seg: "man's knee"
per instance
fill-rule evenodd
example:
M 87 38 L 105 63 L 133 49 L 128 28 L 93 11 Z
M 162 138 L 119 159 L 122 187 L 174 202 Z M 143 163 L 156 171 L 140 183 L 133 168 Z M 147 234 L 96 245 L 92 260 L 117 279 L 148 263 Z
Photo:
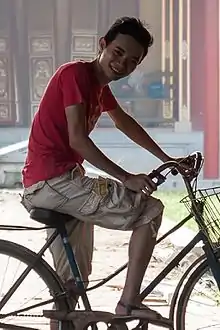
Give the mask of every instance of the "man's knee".
M 158 209 L 158 213 L 162 216 L 164 209 L 164 205 L 160 199 L 157 199 L 156 206 L 154 206 Z
M 161 200 L 157 200 L 157 201 L 154 207 L 155 213 L 154 211 L 152 215 L 152 219 L 149 223 L 150 229 L 151 229 L 152 237 L 155 238 L 157 237 L 159 229 L 161 225 L 162 221 L 164 207 L 163 202 L 162 204 Z
M 159 215 L 150 222 L 150 225 L 153 239 L 154 238 L 156 238 L 158 234 L 162 221 L 162 214 L 164 213 L 162 213 Z

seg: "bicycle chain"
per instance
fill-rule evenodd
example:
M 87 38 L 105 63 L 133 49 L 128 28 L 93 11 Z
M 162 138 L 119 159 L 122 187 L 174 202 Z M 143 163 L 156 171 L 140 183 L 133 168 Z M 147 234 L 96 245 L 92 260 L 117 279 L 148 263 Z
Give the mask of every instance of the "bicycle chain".
M 19 317 L 33 317 L 40 318 L 45 317 L 43 315 L 39 315 L 29 314 L 20 314 L 16 315 L 12 315 L 12 316 Z

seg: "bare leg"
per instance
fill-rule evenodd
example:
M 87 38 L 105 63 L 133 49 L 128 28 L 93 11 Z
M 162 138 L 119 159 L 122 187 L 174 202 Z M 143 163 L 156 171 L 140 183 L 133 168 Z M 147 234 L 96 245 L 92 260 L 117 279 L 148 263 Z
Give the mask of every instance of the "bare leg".
M 156 240 L 153 234 L 150 224 L 146 224 L 135 229 L 132 234 L 130 241 L 129 248 L 129 259 L 127 275 L 125 284 L 120 301 L 127 305 L 135 305 L 136 301 L 135 301 L 140 291 L 141 286 L 146 269 L 149 263 L 155 246 Z M 118 304 L 116 308 L 116 314 L 120 314 L 123 315 L 127 313 L 126 307 Z M 158 228 L 161 222 L 162 215 L 154 220 Z

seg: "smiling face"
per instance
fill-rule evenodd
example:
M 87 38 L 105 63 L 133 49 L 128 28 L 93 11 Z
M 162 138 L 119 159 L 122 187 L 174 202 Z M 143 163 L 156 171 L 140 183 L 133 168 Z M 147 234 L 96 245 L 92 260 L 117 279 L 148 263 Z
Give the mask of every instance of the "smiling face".
M 103 37 L 100 41 L 100 46 L 101 50 L 99 60 L 99 64 L 101 68 L 103 73 L 109 82 L 117 80 L 125 77 L 132 73 L 136 68 L 141 61 L 143 57 L 144 51 L 143 47 L 131 36 L 122 34 L 118 34 L 114 40 L 110 43 L 107 46 Z

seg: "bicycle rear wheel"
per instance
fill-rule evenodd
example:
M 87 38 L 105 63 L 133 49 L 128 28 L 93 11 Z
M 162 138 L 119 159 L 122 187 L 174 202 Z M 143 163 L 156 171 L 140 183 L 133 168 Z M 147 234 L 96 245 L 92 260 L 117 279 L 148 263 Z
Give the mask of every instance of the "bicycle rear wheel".
M 179 299 L 176 314 L 176 330 L 199 330 L 197 329 L 209 330 L 214 329 L 212 330 L 220 329 L 220 317 L 219 312 L 220 298 L 220 294 L 219 290 L 206 259 L 205 261 L 201 263 L 191 275 L 188 279 L 186 283 Z M 220 258 L 218 254 L 219 263 L 220 262 Z
M 36 262 L 37 254 L 28 249 L 11 241 L 0 240 L 0 264 L 1 268 L 0 277 L 0 322 L 18 326 L 24 326 L 36 329 L 45 330 L 50 330 L 50 320 L 43 317 L 43 309 L 52 309 L 52 304 L 34 308 L 29 308 L 31 306 L 56 297 L 64 291 L 63 285 L 54 271 L 44 259 L 40 258 Z M 7 293 L 12 286 L 27 267 L 34 264 L 34 266 L 14 293 L 4 305 L 3 304 Z M 68 301 L 65 297 L 55 301 L 56 309 L 64 310 L 68 310 Z M 27 308 L 22 314 L 22 312 L 17 315 L 12 315 L 13 312 L 23 308 Z M 6 318 L 4 314 L 10 314 Z M 2 325 L 0 329 L 4 329 Z M 69 324 L 67 326 L 69 330 Z

